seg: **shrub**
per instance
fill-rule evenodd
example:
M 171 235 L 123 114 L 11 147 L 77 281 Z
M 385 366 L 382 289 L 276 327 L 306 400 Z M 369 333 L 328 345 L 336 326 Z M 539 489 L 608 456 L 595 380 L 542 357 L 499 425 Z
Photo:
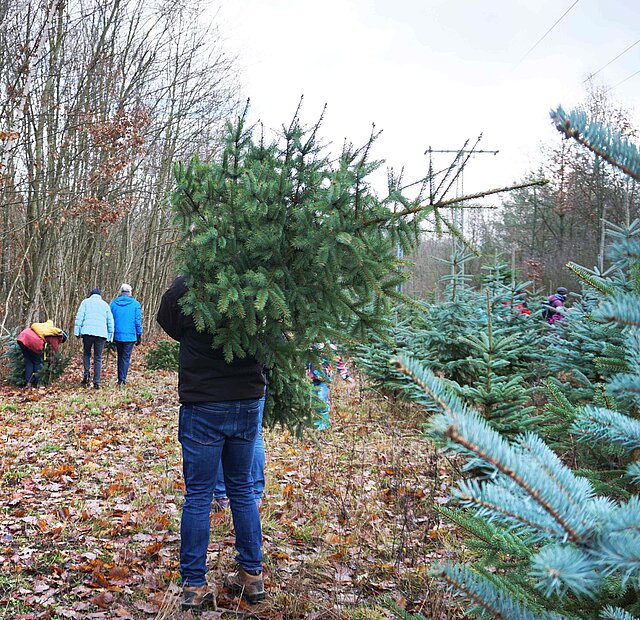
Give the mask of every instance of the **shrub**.
M 161 340 L 151 348 L 145 356 L 145 360 L 148 368 L 152 370 L 156 370 L 160 369 L 178 371 L 178 365 L 179 343 L 167 340 Z

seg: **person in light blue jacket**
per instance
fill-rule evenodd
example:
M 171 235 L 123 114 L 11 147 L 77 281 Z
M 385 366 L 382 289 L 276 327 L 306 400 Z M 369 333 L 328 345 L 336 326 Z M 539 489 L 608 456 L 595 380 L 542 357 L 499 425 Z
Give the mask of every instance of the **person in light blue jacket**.
M 101 293 L 99 288 L 92 289 L 88 298 L 84 299 L 81 303 L 76 316 L 74 330 L 74 336 L 83 338 L 83 360 L 84 374 L 82 382 L 82 386 L 88 386 L 90 381 L 91 352 L 93 348 L 94 369 L 93 380 L 93 388 L 98 389 L 100 385 L 102 362 L 102 355 L 106 341 L 112 341 L 114 337 L 114 321 L 110 306 L 101 297 Z
M 112 300 L 110 306 L 114 319 L 115 326 L 114 339 L 117 351 L 118 385 L 125 386 L 128 373 L 133 346 L 140 344 L 142 332 L 142 319 L 140 303 L 132 295 L 132 289 L 129 284 L 123 283 L 118 296 Z

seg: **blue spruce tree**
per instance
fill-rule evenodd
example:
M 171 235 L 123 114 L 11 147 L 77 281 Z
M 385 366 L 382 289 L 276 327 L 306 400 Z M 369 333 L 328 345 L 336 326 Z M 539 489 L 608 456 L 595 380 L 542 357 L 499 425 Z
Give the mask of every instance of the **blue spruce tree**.
M 613 329 L 621 339 L 598 349 L 590 359 L 574 364 L 586 366 L 582 374 L 593 389 L 591 402 L 570 402 L 554 382 L 549 383 L 556 415 L 569 414 L 571 423 L 565 426 L 577 443 L 600 451 L 609 450 L 618 457 L 609 461 L 596 458 L 588 465 L 604 470 L 597 483 L 569 467 L 567 454 L 553 452 L 539 435 L 529 431 L 510 440 L 496 431 L 481 415 L 420 362 L 410 357 L 400 358 L 397 365 L 422 391 L 413 396 L 432 410 L 435 406 L 441 411 L 430 420 L 429 433 L 444 449 L 464 457 L 468 471 L 482 471 L 482 477 L 462 479 L 454 492 L 461 508 L 447 515 L 471 534 L 471 546 L 477 560 L 462 564 L 443 564 L 434 570 L 441 580 L 465 602 L 469 614 L 477 618 L 528 619 L 605 619 L 628 620 L 640 617 L 640 402 L 640 238 L 632 233 L 640 224 L 635 221 L 627 231 L 615 231 L 608 255 L 615 267 L 611 277 L 582 270 L 584 284 L 599 292 L 588 309 L 591 324 Z M 589 123 L 585 117 L 559 110 L 552 114 L 560 129 L 636 179 L 640 171 L 640 155 L 636 148 L 605 128 Z

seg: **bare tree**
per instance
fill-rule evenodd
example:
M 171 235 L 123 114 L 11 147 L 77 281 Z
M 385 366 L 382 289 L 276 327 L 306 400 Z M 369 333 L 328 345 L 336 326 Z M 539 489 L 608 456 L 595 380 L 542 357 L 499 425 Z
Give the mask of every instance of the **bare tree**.
M 3 228 L 0 234 L 0 323 L 5 330 L 46 314 L 69 327 L 79 300 L 94 286 L 101 286 L 107 299 L 124 280 L 131 282 L 142 301 L 148 328 L 160 293 L 172 269 L 172 218 L 166 200 L 172 185 L 173 162 L 216 149 L 221 126 L 237 104 L 234 61 L 225 55 L 216 29 L 203 23 L 203 4 L 196 0 L 181 3 L 163 2 L 153 5 L 141 0 L 17 0 L 9 4 L 0 0 L 0 81 L 2 96 L 0 107 L 0 195 Z

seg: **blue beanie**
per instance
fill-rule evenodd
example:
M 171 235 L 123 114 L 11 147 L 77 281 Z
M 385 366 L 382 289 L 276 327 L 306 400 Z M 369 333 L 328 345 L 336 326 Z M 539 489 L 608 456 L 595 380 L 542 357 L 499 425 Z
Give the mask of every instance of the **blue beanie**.
M 101 292 L 99 288 L 97 287 L 96 287 L 92 289 L 90 293 L 90 296 L 96 294 L 101 295 Z

